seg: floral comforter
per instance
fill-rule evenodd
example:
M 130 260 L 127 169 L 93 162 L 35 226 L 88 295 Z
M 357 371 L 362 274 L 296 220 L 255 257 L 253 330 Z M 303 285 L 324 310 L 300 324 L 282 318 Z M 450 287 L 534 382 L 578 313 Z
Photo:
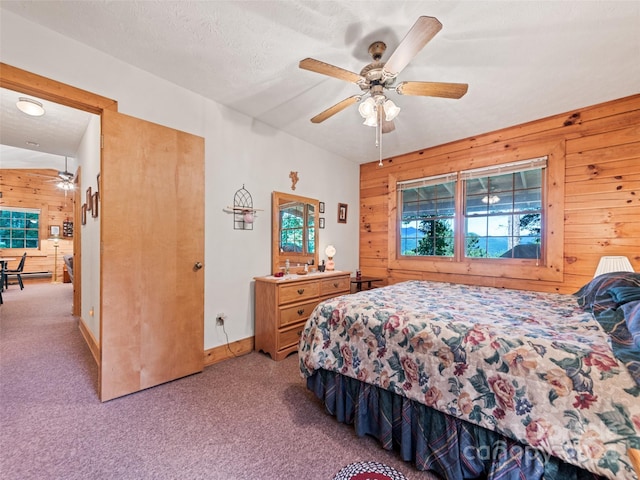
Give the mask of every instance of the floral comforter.
M 625 368 L 613 355 L 607 335 L 589 313 L 581 310 L 573 296 L 422 281 L 409 281 L 395 285 L 333 298 L 318 305 L 306 324 L 299 345 L 300 370 L 308 378 L 317 368 L 332 371 L 387 389 L 446 413 L 494 431 L 595 473 L 612 478 L 637 479 L 626 452 L 629 447 L 640 448 L 640 400 L 637 386 Z

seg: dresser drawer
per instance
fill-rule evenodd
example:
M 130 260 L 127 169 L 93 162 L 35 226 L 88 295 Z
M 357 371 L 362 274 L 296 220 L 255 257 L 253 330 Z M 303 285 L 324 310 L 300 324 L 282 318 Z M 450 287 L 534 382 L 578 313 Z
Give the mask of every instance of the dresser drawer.
M 280 309 L 280 316 L 279 327 L 284 327 L 291 324 L 307 320 L 315 307 L 319 302 L 317 299 L 306 303 Z
M 335 278 L 325 279 L 320 282 L 320 295 L 322 296 L 340 293 L 348 293 L 350 290 L 350 279 L 347 275 L 347 277 L 339 277 Z
M 304 327 L 304 322 L 294 327 L 286 330 L 282 330 L 278 331 L 276 335 L 277 339 L 277 350 L 282 350 L 288 347 L 290 347 L 299 343 L 300 336 Z
M 280 305 L 316 298 L 319 294 L 319 286 L 318 282 L 306 282 L 304 283 L 298 283 L 291 285 L 283 285 L 279 286 L 279 301 Z

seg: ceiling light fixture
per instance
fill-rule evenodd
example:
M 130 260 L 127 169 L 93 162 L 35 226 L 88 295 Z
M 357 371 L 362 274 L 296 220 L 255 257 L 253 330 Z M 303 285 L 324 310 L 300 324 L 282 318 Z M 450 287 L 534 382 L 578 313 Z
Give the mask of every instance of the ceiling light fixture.
M 382 159 L 382 135 L 383 113 L 385 121 L 389 122 L 394 120 L 398 115 L 401 109 L 397 106 L 383 94 L 378 93 L 369 97 L 361 103 L 357 110 L 364 119 L 363 125 L 376 127 L 376 145 L 379 149 L 379 166 L 383 166 Z
M 35 100 L 29 98 L 23 97 L 19 97 L 19 99 L 16 103 L 17 108 L 24 113 L 31 116 L 40 116 L 44 115 L 45 111 L 43 105 L 39 102 Z
M 499 202 L 500 201 L 500 197 L 496 195 L 488 195 L 484 197 L 483 197 L 481 201 L 486 204 L 493 205 Z

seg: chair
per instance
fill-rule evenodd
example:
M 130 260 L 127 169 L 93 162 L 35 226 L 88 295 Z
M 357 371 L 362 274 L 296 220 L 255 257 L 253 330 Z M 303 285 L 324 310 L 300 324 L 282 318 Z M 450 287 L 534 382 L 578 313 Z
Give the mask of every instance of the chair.
M 25 288 L 24 287 L 21 275 L 23 271 L 27 253 L 25 252 L 21 258 L 19 264 L 17 268 L 12 270 L 10 269 L 5 269 L 4 276 L 5 288 L 8 288 L 9 283 L 8 282 L 8 275 L 14 275 L 17 277 L 19 285 L 21 290 Z

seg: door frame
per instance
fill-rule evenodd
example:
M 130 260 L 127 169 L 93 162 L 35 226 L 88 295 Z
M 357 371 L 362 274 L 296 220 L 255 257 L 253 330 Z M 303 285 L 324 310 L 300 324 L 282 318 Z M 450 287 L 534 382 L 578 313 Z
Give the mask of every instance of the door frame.
M 86 111 L 101 116 L 104 110 L 118 111 L 118 105 L 117 101 L 32 73 L 4 63 L 0 63 L 0 87 L 34 96 L 80 110 Z M 81 229 L 75 229 L 73 242 L 74 248 L 74 277 L 73 316 L 81 316 L 81 240 Z M 76 189 L 76 207 L 74 213 L 74 224 L 79 226 L 79 204 L 78 197 L 79 193 Z M 100 363 L 99 356 L 95 360 Z

